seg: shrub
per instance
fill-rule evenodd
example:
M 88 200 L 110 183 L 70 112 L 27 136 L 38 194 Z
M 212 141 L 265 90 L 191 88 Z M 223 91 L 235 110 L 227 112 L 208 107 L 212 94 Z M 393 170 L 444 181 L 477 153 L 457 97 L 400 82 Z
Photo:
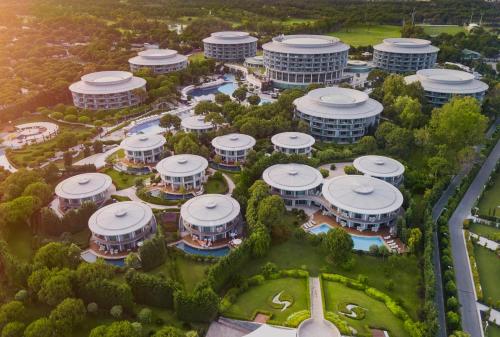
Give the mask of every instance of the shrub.
M 292 313 L 288 316 L 284 323 L 285 326 L 290 327 L 298 327 L 299 324 L 310 317 L 311 315 L 309 310 L 303 310 Z
M 325 317 L 325 319 L 329 321 L 335 325 L 338 328 L 342 335 L 351 335 L 352 333 L 346 321 L 342 320 L 340 316 L 332 312 L 326 312 Z
M 153 322 L 153 313 L 151 309 L 147 308 L 143 308 L 139 313 L 138 315 L 138 319 L 141 323 L 145 324 L 149 324 Z
M 97 313 L 98 309 L 98 304 L 94 302 L 90 302 L 89 304 L 88 302 L 87 308 L 87 312 L 91 314 L 93 314 Z
M 391 279 L 389 279 L 384 282 L 384 284 L 385 288 L 390 291 L 392 291 L 394 288 L 394 281 Z
M 20 290 L 16 293 L 14 298 L 15 298 L 16 301 L 25 302 L 28 298 L 28 294 L 27 290 L 23 289 L 21 290 Z
M 266 264 L 261 267 L 261 271 L 262 275 L 266 278 L 268 278 L 273 274 L 277 273 L 278 271 L 277 265 L 271 262 L 267 262 Z
M 319 169 L 319 170 L 323 178 L 327 178 L 330 175 L 329 170 L 322 168 Z
M 332 163 L 330 166 L 330 170 L 335 170 L 336 169 L 336 165 Z
M 123 313 L 123 309 L 122 306 L 118 305 L 114 305 L 110 310 L 110 314 L 116 319 L 122 318 L 121 317 Z
M 1 331 L 1 337 L 23 337 L 23 335 L 25 328 L 25 324 L 21 322 L 17 321 L 15 321 L 7 324 Z

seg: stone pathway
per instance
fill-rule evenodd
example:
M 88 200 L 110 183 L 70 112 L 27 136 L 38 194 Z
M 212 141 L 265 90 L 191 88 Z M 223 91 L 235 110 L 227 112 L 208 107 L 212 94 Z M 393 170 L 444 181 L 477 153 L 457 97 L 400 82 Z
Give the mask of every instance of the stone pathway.
M 474 233 L 470 232 L 470 236 L 478 239 L 478 244 L 493 251 L 496 251 L 500 245 L 500 244 L 496 242 L 486 238 L 478 235 Z
M 114 153 L 118 151 L 120 149 L 120 145 L 115 147 L 102 153 L 98 153 L 82 159 L 75 163 L 73 164 L 81 166 L 81 165 L 94 164 L 98 170 L 106 165 L 106 159 Z
M 491 309 L 489 321 L 493 323 L 500 324 L 500 311 L 493 309 Z M 477 302 L 477 306 L 480 311 L 488 311 L 489 309 L 489 307 L 481 303 Z
M 226 195 L 232 195 L 233 190 L 235 189 L 235 185 L 232 179 L 226 173 L 222 173 L 222 174 L 226 181 L 228 187 L 228 191 L 227 191 Z
M 151 208 L 158 209 L 160 209 L 179 208 L 179 206 L 177 205 L 165 206 L 167 205 L 160 205 L 151 203 L 144 201 L 141 199 L 136 195 L 136 188 L 137 187 L 133 186 L 128 188 L 117 191 L 113 194 L 120 196 L 128 197 L 130 200 L 140 202 L 150 206 Z

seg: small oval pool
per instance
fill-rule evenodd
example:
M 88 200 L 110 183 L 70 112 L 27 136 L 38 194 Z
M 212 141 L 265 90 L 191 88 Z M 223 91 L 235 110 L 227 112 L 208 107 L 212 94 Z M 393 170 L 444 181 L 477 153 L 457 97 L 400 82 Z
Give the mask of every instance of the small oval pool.
M 189 254 L 195 255 L 208 256 L 221 257 L 225 256 L 229 254 L 230 250 L 228 247 L 224 247 L 213 249 L 208 249 L 204 250 L 202 249 L 198 249 L 188 245 L 183 242 L 179 242 L 176 246 L 179 250 L 180 249 Z
M 375 245 L 379 246 L 383 246 L 384 244 L 383 240 L 378 236 L 362 236 L 358 235 L 350 234 L 354 244 L 354 250 L 369 251 L 370 246 Z M 332 227 L 324 222 L 318 226 L 313 228 L 309 230 L 309 232 L 316 235 L 328 232 Z

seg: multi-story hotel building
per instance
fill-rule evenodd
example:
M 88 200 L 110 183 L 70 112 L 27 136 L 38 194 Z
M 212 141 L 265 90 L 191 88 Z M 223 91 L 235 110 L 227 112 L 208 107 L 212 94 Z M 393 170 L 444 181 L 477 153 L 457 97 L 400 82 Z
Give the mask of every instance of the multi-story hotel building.
M 86 202 L 93 202 L 98 206 L 102 206 L 110 198 L 112 185 L 112 180 L 108 175 L 100 173 L 85 173 L 73 176 L 62 181 L 56 186 L 55 191 L 56 196 L 58 197 L 60 209 L 64 211 L 68 209 L 77 208 L 81 207 Z
M 399 73 L 412 72 L 422 69 L 433 68 L 436 61 L 439 48 L 432 46 L 430 41 L 421 39 L 411 38 L 387 38 L 382 43 L 374 46 L 373 61 L 374 66 L 389 72 Z
M 311 135 L 317 139 L 322 141 L 340 143 L 352 143 L 357 141 L 366 134 L 368 129 L 378 124 L 380 115 L 384 107 L 377 101 L 368 97 L 366 93 L 352 89 L 332 87 L 327 87 L 313 90 L 294 101 L 296 118 L 303 120 L 309 124 Z
M 239 62 L 245 60 L 246 58 L 255 56 L 257 52 L 257 38 L 250 36 L 248 32 L 234 31 L 224 31 L 222 32 L 218 32 L 212 33 L 210 37 L 203 39 L 204 47 L 204 53 L 205 57 L 214 59 L 223 62 Z
M 484 99 L 485 93 L 488 89 L 488 85 L 481 81 L 475 79 L 473 74 L 462 71 L 447 69 L 425 69 L 417 71 L 417 74 L 404 77 L 407 84 L 418 81 L 422 86 L 427 98 L 432 105 L 439 107 L 448 102 L 454 96 L 471 96 L 477 99 L 481 102 Z
M 239 164 L 243 163 L 246 159 L 248 153 L 253 147 L 256 143 L 255 139 L 249 135 L 232 133 L 222 136 L 217 137 L 212 140 L 212 145 L 214 148 L 215 154 L 221 157 L 222 162 L 226 164 Z
M 399 186 L 403 180 L 404 176 L 405 168 L 403 164 L 396 160 L 388 157 L 375 155 L 367 155 L 365 156 L 359 157 L 354 160 L 353 165 L 356 169 L 358 171 L 366 175 L 391 183 L 392 185 Z
M 158 162 L 162 158 L 164 151 L 164 144 L 166 143 L 166 139 L 162 135 L 150 134 L 148 135 L 142 134 L 132 136 L 128 137 L 123 140 L 120 145 L 123 150 L 128 161 L 135 163 L 140 163 L 145 164 Z
M 297 154 L 302 155 L 311 156 L 312 151 L 312 147 L 315 143 L 315 139 L 311 136 L 307 134 L 298 132 L 283 132 L 272 136 L 271 141 L 273 145 L 276 152 L 281 152 L 287 154 Z
M 312 83 L 329 84 L 337 83 L 343 78 L 343 71 L 347 64 L 349 46 L 343 43 L 337 38 L 329 36 L 315 35 L 281 35 L 276 37 L 270 42 L 263 45 L 264 54 L 264 64 L 268 78 L 271 80 L 274 86 L 282 88 L 295 87 L 304 87 Z
M 199 134 L 209 132 L 215 129 L 215 127 L 213 123 L 205 121 L 205 116 L 203 115 L 196 115 L 188 117 L 187 117 L 181 120 L 181 128 L 187 132 L 191 132 Z
M 117 109 L 139 105 L 145 99 L 146 93 L 146 80 L 133 76 L 133 73 L 122 71 L 101 71 L 82 76 L 80 81 L 74 83 L 69 86 L 69 90 L 71 91 L 74 105 L 79 108 L 91 110 L 104 110 Z
M 147 49 L 138 53 L 138 56 L 129 59 L 130 68 L 133 73 L 143 68 L 148 68 L 155 74 L 163 74 L 182 70 L 186 68 L 188 63 L 188 57 L 177 53 L 177 51 L 169 49 L 153 49 Z
M 172 191 L 178 191 L 182 188 L 187 192 L 192 190 L 197 191 L 201 190 L 206 179 L 206 170 L 208 166 L 208 161 L 201 156 L 189 154 L 181 154 L 165 158 L 157 164 L 156 169 L 160 175 L 163 184 Z

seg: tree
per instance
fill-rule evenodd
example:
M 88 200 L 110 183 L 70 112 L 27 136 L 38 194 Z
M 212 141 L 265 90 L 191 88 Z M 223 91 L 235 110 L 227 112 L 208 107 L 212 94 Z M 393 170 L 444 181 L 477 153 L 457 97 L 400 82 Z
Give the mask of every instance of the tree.
M 47 318 L 39 318 L 28 325 L 24 333 L 24 337 L 56 337 L 57 335 L 51 321 Z
M 231 100 L 230 96 L 227 95 L 222 93 L 217 93 L 215 96 L 215 102 L 220 105 L 222 105 L 227 102 L 230 102 Z
M 9 175 L 3 182 L 0 186 L 0 190 L 2 191 L 3 199 L 5 201 L 9 201 L 14 199 L 22 195 L 27 186 L 33 183 L 43 181 L 41 177 L 37 171 L 31 170 L 21 169 L 16 172 Z
M 420 103 L 417 99 L 406 96 L 400 96 L 396 98 L 394 103 L 394 107 L 398 115 L 398 118 L 403 126 L 408 129 L 413 129 L 421 126 L 424 120 L 424 117 L 422 113 L 422 107 Z
M 110 310 L 110 315 L 116 319 L 122 318 L 121 317 L 123 313 L 123 309 L 121 305 L 114 305 Z
M 175 129 L 179 129 L 181 125 L 181 119 L 176 115 L 170 114 L 168 113 L 166 114 L 160 118 L 160 123 L 159 125 L 164 128 L 169 129 L 173 128 Z
M 265 197 L 259 204 L 257 214 L 257 220 L 262 223 L 269 228 L 281 222 L 281 220 L 284 215 L 286 211 L 285 205 L 283 199 L 276 195 L 275 195 Z
M 147 271 L 152 269 L 164 263 L 166 258 L 166 249 L 164 240 L 163 236 L 157 234 L 153 238 L 144 241 L 143 245 L 139 249 L 139 254 L 143 270 Z
M 152 323 L 153 319 L 153 313 L 151 309 L 147 308 L 142 308 L 144 309 L 141 309 L 138 315 L 138 319 L 141 323 L 145 324 L 149 324 Z
M 250 105 L 255 105 L 253 106 L 259 105 L 259 104 L 261 101 L 260 97 L 257 95 L 255 94 L 248 97 L 247 100 Z
M 67 244 L 56 242 L 51 242 L 39 248 L 34 257 L 33 262 L 35 268 L 47 267 L 48 269 L 55 268 L 68 268 L 72 269 L 76 267 L 80 262 L 80 254 L 81 252 L 77 245 L 71 244 Z
M 254 225 L 253 224 L 252 232 L 249 239 L 252 243 L 252 255 L 255 257 L 261 257 L 265 256 L 269 249 L 271 242 L 271 238 L 268 229 L 260 222 Z
M 194 113 L 197 115 L 207 114 L 210 112 L 219 112 L 221 111 L 221 107 L 215 103 L 214 103 L 210 101 L 202 101 L 198 103 L 194 109 Z
M 97 140 L 95 140 L 92 146 L 95 154 L 104 152 L 103 151 L 103 143 L 101 141 Z
M 185 336 L 183 332 L 178 329 L 173 327 L 163 327 L 152 336 L 155 337 L 183 337 Z
M 57 147 L 61 150 L 67 150 L 72 147 L 76 146 L 78 142 L 77 138 L 72 133 L 68 132 L 63 132 L 57 136 Z
M 354 245 L 351 237 L 344 229 L 340 228 L 333 228 L 327 233 L 323 239 L 323 247 L 325 251 L 329 256 L 330 261 L 337 265 L 342 265 L 346 263 L 351 259 L 352 251 Z
M 53 194 L 52 189 L 52 187 L 45 183 L 40 181 L 32 183 L 26 187 L 23 193 L 23 196 L 31 196 L 35 197 L 39 199 L 41 205 L 47 205 L 52 199 Z
M 179 319 L 188 322 L 210 322 L 215 316 L 217 314 L 219 302 L 219 298 L 215 292 L 210 287 L 204 286 L 205 287 L 198 288 L 193 292 L 189 293 L 182 291 L 177 291 L 175 295 L 175 310 Z
M 239 87 L 233 92 L 232 96 L 238 100 L 240 102 L 244 101 L 246 99 L 247 93 L 247 89 L 244 87 Z
M 38 209 L 40 202 L 38 198 L 31 196 L 23 196 L 15 199 L 11 201 L 0 204 L 0 214 L 2 215 L 0 218 L 0 230 L 7 232 L 11 230 L 16 227 L 26 225 L 29 221 L 35 210 Z
M 355 146 L 358 153 L 364 153 L 369 154 L 375 152 L 377 149 L 377 143 L 375 137 L 371 136 L 363 136 L 358 142 Z
M 0 331 L 7 324 L 14 321 L 18 321 L 22 320 L 26 318 L 26 310 L 22 302 L 18 301 L 12 301 L 4 304 L 0 307 Z
M 220 113 L 216 112 L 209 112 L 205 117 L 205 122 L 210 123 L 217 126 L 221 125 L 225 123 L 225 119 L 224 118 Z
M 55 269 L 50 271 L 42 282 L 40 289 L 37 294 L 40 301 L 44 302 L 52 306 L 54 306 L 58 304 L 66 298 L 74 296 L 72 285 L 72 273 L 69 269 L 65 269 L 59 270 Z
M 424 31 L 423 27 L 415 25 L 416 24 L 410 23 L 405 23 L 401 30 L 401 36 L 404 38 L 426 38 L 427 36 Z
M 410 231 L 408 242 L 409 251 L 414 253 L 417 252 L 418 248 L 420 245 L 422 237 L 422 233 L 419 228 L 411 228 Z
M 137 269 L 141 267 L 141 261 L 138 254 L 134 252 L 132 252 L 128 254 L 125 259 L 125 263 L 127 267 Z
M 65 151 L 63 154 L 63 160 L 65 168 L 68 168 L 72 166 L 73 160 L 73 156 L 71 151 Z
M 25 328 L 26 327 L 24 323 L 17 321 L 13 321 L 15 322 L 11 322 L 4 326 L 4 327 L 1 331 L 1 337 L 23 337 L 23 335 Z
M 49 317 L 59 337 L 60 336 L 72 336 L 74 329 L 78 326 L 84 321 L 86 313 L 85 305 L 81 299 L 67 298 L 58 304 L 56 308 L 52 310 Z
M 178 285 L 173 281 L 169 279 L 165 279 L 154 275 L 151 275 L 130 270 L 126 275 L 126 280 L 132 291 L 136 303 L 144 304 L 158 307 L 169 308 L 173 308 L 173 302 L 174 292 L 178 289 Z
M 137 337 L 138 333 L 132 323 L 128 321 L 117 321 L 119 322 L 114 322 L 108 326 L 102 325 L 95 328 L 91 331 L 89 337 Z

